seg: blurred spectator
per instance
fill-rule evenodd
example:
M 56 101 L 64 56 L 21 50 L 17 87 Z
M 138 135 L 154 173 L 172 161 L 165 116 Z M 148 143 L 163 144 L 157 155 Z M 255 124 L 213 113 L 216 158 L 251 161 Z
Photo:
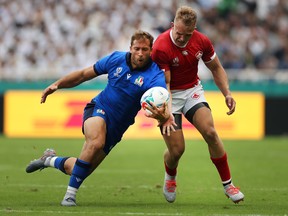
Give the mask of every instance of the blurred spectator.
M 199 30 L 208 35 L 212 40 L 217 53 L 226 69 L 243 69 L 247 68 L 262 69 L 287 69 L 288 43 L 288 1 L 284 0 L 180 0 L 106 0 L 29 0 L 25 1 L 17 0 L 0 0 L 0 79 L 26 80 L 43 79 L 54 79 L 75 68 L 81 68 L 92 64 L 100 57 L 116 49 L 123 50 L 129 46 L 129 36 L 136 29 L 142 29 L 152 33 L 155 37 L 170 26 L 176 8 L 181 5 L 193 6 L 201 18 L 197 26 Z

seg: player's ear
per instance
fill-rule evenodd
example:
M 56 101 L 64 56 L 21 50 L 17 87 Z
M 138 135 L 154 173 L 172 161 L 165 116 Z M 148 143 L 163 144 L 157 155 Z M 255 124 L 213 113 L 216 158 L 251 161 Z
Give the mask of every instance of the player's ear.
M 170 22 L 172 23 L 170 25 L 172 29 L 174 26 L 174 22 Z

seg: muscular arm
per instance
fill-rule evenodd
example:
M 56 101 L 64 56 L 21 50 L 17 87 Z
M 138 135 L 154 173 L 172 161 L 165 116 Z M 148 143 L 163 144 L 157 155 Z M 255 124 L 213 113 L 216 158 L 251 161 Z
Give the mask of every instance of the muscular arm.
M 222 93 L 224 95 L 226 104 L 229 109 L 230 110 L 226 113 L 229 115 L 231 114 L 235 111 L 236 105 L 236 103 L 231 94 L 229 87 L 229 83 L 227 75 L 221 63 L 220 62 L 218 57 L 216 56 L 211 62 L 207 63 L 206 64 L 206 65 L 210 70 L 212 73 L 214 80 L 215 83 Z
M 95 72 L 94 71 L 93 66 L 90 66 L 90 67 L 80 70 L 72 72 L 69 74 L 61 78 L 51 85 L 57 86 L 58 89 L 65 88 L 71 88 L 76 86 L 80 84 L 97 76 Z
M 228 80 L 227 75 L 223 67 L 220 62 L 218 57 L 216 56 L 211 62 L 207 63 L 206 64 L 206 65 L 210 70 L 212 73 L 215 83 L 225 97 L 231 93 L 229 89 L 229 84 Z
M 90 66 L 90 67 L 80 70 L 75 71 L 61 78 L 49 86 L 43 91 L 41 99 L 41 103 L 45 103 L 47 96 L 53 93 L 58 89 L 65 88 L 71 88 L 76 86 L 80 84 L 97 76 L 97 75 L 94 70 L 93 66 Z

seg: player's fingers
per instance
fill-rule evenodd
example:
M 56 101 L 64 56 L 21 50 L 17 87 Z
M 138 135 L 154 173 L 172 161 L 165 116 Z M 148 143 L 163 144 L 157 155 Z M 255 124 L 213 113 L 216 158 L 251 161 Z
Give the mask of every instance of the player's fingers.
M 153 110 L 157 108 L 155 104 L 151 101 L 149 102 L 152 108 L 150 109 L 154 109 Z
M 162 133 L 163 135 L 166 134 L 166 126 L 163 126 L 162 129 Z
M 227 114 L 228 115 L 230 115 L 234 113 L 235 109 L 232 109 L 228 111 Z
M 40 104 L 41 103 L 45 103 L 47 95 L 46 97 L 46 95 L 42 95 L 41 98 Z
M 232 104 L 230 108 L 229 106 L 229 112 L 228 110 L 227 115 L 230 115 L 234 113 L 235 112 L 236 106 L 235 102 L 233 103 Z
M 167 104 L 165 103 L 162 104 L 163 109 L 164 113 L 166 110 Z
M 176 131 L 173 125 L 171 125 L 171 129 L 174 133 Z
M 167 129 L 167 135 L 170 136 L 170 126 L 168 126 Z

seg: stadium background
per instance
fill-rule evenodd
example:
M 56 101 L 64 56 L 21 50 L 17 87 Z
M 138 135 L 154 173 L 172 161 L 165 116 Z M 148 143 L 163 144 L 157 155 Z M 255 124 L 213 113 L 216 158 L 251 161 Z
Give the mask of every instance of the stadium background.
M 128 50 L 130 35 L 137 29 L 141 29 L 151 32 L 155 37 L 168 28 L 177 7 L 181 5 L 188 5 L 194 7 L 199 16 L 197 27 L 200 31 L 208 35 L 214 44 L 217 53 L 227 71 L 230 81 L 232 91 L 249 94 L 256 93 L 263 94 L 265 101 L 260 109 L 264 111 L 263 119 L 264 135 L 287 135 L 288 131 L 287 123 L 288 97 L 288 2 L 284 0 L 263 1 L 259 0 L 193 0 L 180 1 L 172 0 L 125 0 L 121 1 L 113 0 L 106 1 L 94 0 L 77 0 L 73 1 L 65 0 L 60 1 L 56 0 L 31 0 L 27 1 L 13 0 L 0 0 L 0 7 L 0 95 L 0 133 L 4 132 L 7 125 L 8 114 L 11 110 L 20 115 L 25 116 L 29 113 L 22 112 L 25 105 L 17 98 L 21 94 L 21 99 L 30 97 L 30 93 L 41 90 L 56 79 L 73 70 L 91 65 L 100 57 L 114 50 Z M 207 92 L 213 92 L 217 90 L 207 69 L 201 64 L 199 68 L 203 84 Z M 105 86 L 106 77 L 88 82 L 76 88 L 76 91 L 89 90 L 100 90 Z M 13 103 L 8 106 L 6 97 L 11 90 L 20 90 L 19 95 L 13 96 Z M 13 120 L 11 127 L 20 127 L 21 118 Z M 246 126 L 253 124 L 255 120 L 250 117 Z M 251 100 L 247 100 L 246 107 L 256 108 L 250 104 Z M 34 113 L 32 105 L 27 112 Z M 250 132 L 243 130 L 243 134 Z

